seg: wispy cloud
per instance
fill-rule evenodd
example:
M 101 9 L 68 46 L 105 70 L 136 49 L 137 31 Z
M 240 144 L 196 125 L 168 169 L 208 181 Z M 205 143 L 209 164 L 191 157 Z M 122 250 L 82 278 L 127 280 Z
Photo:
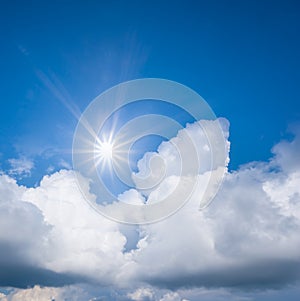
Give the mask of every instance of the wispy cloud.
M 8 163 L 10 164 L 10 168 L 8 171 L 9 175 L 14 176 L 21 177 L 21 178 L 30 176 L 31 175 L 31 171 L 34 167 L 34 163 L 33 160 L 30 159 L 23 156 L 20 156 L 22 157 L 8 159 Z

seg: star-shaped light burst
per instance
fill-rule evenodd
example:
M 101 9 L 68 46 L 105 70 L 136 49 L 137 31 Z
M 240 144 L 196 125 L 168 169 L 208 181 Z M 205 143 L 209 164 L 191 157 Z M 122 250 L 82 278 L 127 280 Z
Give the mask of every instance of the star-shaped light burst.
M 99 146 L 98 147 L 99 157 L 105 161 L 107 160 L 107 161 L 112 159 L 113 151 L 113 144 L 109 142 L 101 142 Z
M 129 151 L 125 148 L 132 143 L 131 140 L 127 140 L 126 142 L 120 143 L 120 140 L 115 138 L 112 131 L 108 136 L 110 138 L 106 138 L 106 136 L 96 137 L 94 148 L 94 156 L 95 168 L 100 168 L 102 172 L 107 171 L 112 174 L 115 169 L 119 170 L 123 167 L 126 162 L 126 153 Z
M 97 166 L 101 165 L 101 167 L 106 167 L 107 165 L 110 169 L 112 163 L 114 152 L 114 144 L 112 140 L 113 139 L 102 139 L 104 140 L 97 139 L 97 141 L 95 147 L 94 153 L 96 164 Z

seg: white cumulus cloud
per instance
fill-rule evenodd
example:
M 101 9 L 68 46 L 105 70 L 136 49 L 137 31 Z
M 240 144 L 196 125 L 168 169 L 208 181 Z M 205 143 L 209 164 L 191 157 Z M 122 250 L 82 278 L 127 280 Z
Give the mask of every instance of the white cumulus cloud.
M 197 177 L 197 186 L 189 202 L 175 214 L 160 222 L 142 226 L 123 226 L 100 215 L 88 205 L 76 183 L 74 171 L 62 170 L 44 178 L 37 187 L 27 188 L 19 185 L 8 175 L 0 174 L 0 285 L 23 287 L 36 284 L 46 285 L 46 289 L 37 286 L 27 290 L 15 290 L 2 300 L 43 300 L 39 294 L 61 298 L 64 289 L 51 290 L 50 285 L 62 286 L 72 283 L 84 282 L 116 292 L 109 297 L 93 290 L 95 297 L 105 300 L 195 300 L 200 296 L 205 300 L 220 300 L 228 298 L 226 289 L 238 288 L 242 290 L 280 288 L 300 281 L 300 175 L 298 154 L 300 136 L 296 133 L 294 140 L 281 142 L 273 148 L 274 155 L 269 162 L 255 162 L 247 164 L 236 171 L 226 172 L 222 186 L 213 202 L 203 210 L 199 210 L 199 203 L 209 173 L 205 166 L 197 175 L 186 175 L 186 177 Z M 175 185 L 179 175 L 172 167 L 172 144 L 165 143 L 157 150 L 169 160 L 168 175 L 160 185 L 148 192 L 149 201 L 158 201 Z M 137 190 L 130 190 L 120 196 L 120 200 L 133 204 L 144 203 L 145 199 Z M 197 147 L 205 154 L 208 146 L 197 131 L 192 132 L 198 140 Z M 82 179 L 85 183 L 85 196 L 94 197 L 89 191 L 89 181 Z M 144 157 L 139 166 L 142 173 L 148 159 Z M 215 292 L 214 299 L 206 296 L 207 290 Z M 217 172 L 221 164 L 216 164 L 213 172 Z M 129 242 L 131 249 L 126 249 Z M 28 281 L 28 275 L 33 275 Z

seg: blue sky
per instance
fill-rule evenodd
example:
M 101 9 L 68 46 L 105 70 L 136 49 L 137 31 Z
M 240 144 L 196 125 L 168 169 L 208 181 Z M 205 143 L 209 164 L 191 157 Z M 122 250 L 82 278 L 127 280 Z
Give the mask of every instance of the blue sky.
M 193 89 L 207 101 L 218 117 L 224 117 L 230 121 L 230 171 L 238 170 L 241 165 L 256 161 L 268 162 L 272 156 L 272 147 L 285 139 L 292 141 L 293 137 L 289 131 L 290 128 L 299 128 L 300 114 L 300 2 L 291 0 L 233 1 L 212 0 L 206 1 L 1 1 L 0 20 L 1 67 L 0 72 L 1 83 L 0 88 L 1 105 L 0 116 L 0 171 L 16 178 L 19 184 L 36 187 L 45 174 L 50 174 L 61 169 L 71 169 L 71 152 L 73 135 L 78 117 L 95 97 L 112 86 L 132 79 L 153 77 L 169 79 L 183 84 Z M 24 161 L 25 171 L 19 173 L 13 163 L 16 158 Z M 27 161 L 33 162 L 33 167 Z
M 82 111 L 94 97 L 106 89 L 122 81 L 143 77 L 159 77 L 178 81 L 197 91 L 211 106 L 218 116 L 224 116 L 230 120 L 232 146 L 231 169 L 251 160 L 263 160 L 269 158 L 271 147 L 285 135 L 288 125 L 299 119 L 299 45 L 299 4 L 295 1 L 213 1 L 196 3 L 177 1 L 149 2 L 142 5 L 137 2 L 115 1 L 104 3 L 89 1 L 84 5 L 80 2 L 57 1 L 45 2 L 31 1 L 27 3 L 4 1 L 1 19 L 1 103 L 1 147 L 4 158 L 11 157 L 14 152 L 36 152 L 45 147 L 62 149 L 69 148 L 76 120 L 39 77 L 40 72 L 50 79 L 55 78 L 67 92 L 69 97 L 58 87 L 68 102 L 72 102 Z

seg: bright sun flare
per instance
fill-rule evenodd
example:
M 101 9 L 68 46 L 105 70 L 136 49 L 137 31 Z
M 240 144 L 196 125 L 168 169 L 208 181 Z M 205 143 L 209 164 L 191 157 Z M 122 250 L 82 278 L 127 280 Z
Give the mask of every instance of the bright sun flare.
M 107 161 L 105 162 L 111 161 L 111 160 L 113 156 L 113 144 L 110 142 L 99 142 L 99 144 L 97 147 L 97 156 L 100 160 L 101 161 Z

